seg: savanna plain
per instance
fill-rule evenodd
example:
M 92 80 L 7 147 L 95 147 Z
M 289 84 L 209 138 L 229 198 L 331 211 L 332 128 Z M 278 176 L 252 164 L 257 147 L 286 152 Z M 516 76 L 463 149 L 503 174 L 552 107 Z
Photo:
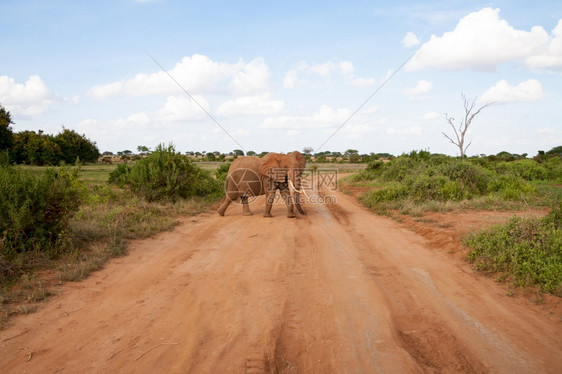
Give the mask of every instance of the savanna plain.
M 335 173 L 338 182 L 316 186 L 307 194 L 332 198 L 304 204 L 307 213 L 288 220 L 283 202 L 273 205 L 273 218 L 263 218 L 264 196 L 251 201 L 252 216 L 243 216 L 241 206 L 232 203 L 223 218 L 216 213 L 228 164 L 179 161 L 173 149 L 162 148 L 149 157 L 175 161 L 199 181 L 185 198 L 163 200 L 134 181 L 136 161 L 125 165 L 83 165 L 55 170 L 67 176 L 72 199 L 79 201 L 52 251 L 14 250 L 10 258 L 2 258 L 2 329 L 0 333 L 0 366 L 5 373 L 113 372 L 220 373 L 425 373 L 559 373 L 562 369 L 561 207 L 562 161 L 559 156 L 530 159 L 501 155 L 463 160 L 422 151 L 356 165 L 346 163 L 308 164 L 310 174 Z M 17 172 L 43 176 L 45 168 L 20 166 Z

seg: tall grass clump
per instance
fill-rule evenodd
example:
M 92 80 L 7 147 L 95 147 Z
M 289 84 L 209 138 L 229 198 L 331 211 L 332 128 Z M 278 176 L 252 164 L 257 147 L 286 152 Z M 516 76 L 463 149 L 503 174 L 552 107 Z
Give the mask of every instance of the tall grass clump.
M 558 203 L 547 216 L 539 219 L 523 219 L 515 217 L 503 225 L 497 226 L 471 235 L 464 241 L 470 248 L 468 258 L 475 266 L 479 270 L 498 275 L 499 280 L 512 280 L 516 285 L 525 286 L 536 286 L 542 291 L 556 294 L 562 297 L 562 203 Z
M 53 257 L 68 249 L 68 241 L 67 228 L 69 220 L 78 209 L 83 197 L 84 188 L 82 183 L 77 180 L 76 170 L 72 171 L 63 168 L 58 170 L 47 169 L 41 174 L 33 173 L 20 167 L 8 165 L 6 156 L 0 164 L 0 276 L 7 276 L 31 265 L 35 257 L 32 253 Z
M 129 187 L 133 192 L 149 201 L 175 201 L 197 196 L 218 196 L 222 191 L 222 185 L 206 171 L 193 164 L 188 157 L 176 151 L 173 145 L 166 146 L 160 143 L 150 155 L 135 162 L 132 166 L 126 165 L 121 165 L 110 174 L 110 182 Z

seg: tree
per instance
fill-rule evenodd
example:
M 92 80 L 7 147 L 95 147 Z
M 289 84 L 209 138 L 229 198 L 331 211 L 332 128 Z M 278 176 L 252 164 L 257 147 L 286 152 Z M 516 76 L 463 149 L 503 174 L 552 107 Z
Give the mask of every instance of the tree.
M 331 152 L 331 156 L 335 162 L 338 158 L 342 157 L 342 153 L 337 151 L 333 151 L 335 152 Z
M 14 135 L 13 156 L 17 164 L 28 164 L 41 166 L 46 164 L 51 165 L 58 165 L 63 158 L 63 155 L 58 143 L 56 141 L 54 136 L 48 134 L 44 134 L 40 129 L 38 133 L 31 131 L 22 131 Z
M 146 155 L 150 154 L 150 148 L 146 146 L 139 145 L 137 148 L 138 151 L 140 155 Z
M 254 151 L 249 151 L 245 154 L 248 156 L 256 156 L 256 152 Z
M 550 155 L 548 156 L 555 155 L 562 155 L 562 146 L 557 146 L 546 152 L 546 155 Z
M 234 149 L 236 150 L 233 150 L 234 155 L 239 156 L 244 156 L 244 151 L 243 151 L 239 149 Z
M 466 151 L 471 144 L 471 141 L 465 145 L 465 137 L 468 129 L 476 115 L 478 115 L 484 108 L 493 104 L 494 103 L 488 103 L 476 109 L 476 98 L 468 98 L 461 92 L 465 111 L 465 116 L 459 123 L 457 128 L 454 123 L 454 118 L 445 113 L 446 122 L 452 127 L 455 135 L 455 139 L 443 132 L 442 133 L 450 142 L 459 148 L 461 158 L 466 158 Z
M 117 153 L 119 157 L 123 160 L 126 165 L 129 159 L 130 160 L 132 155 L 132 151 L 128 150 L 123 150 L 125 151 L 120 151 Z
M 100 153 L 95 143 L 87 139 L 85 135 L 80 135 L 73 130 L 65 129 L 62 132 L 55 136 L 55 141 L 58 143 L 63 155 L 63 160 L 68 164 L 73 164 L 78 159 L 83 162 L 96 162 L 100 155 Z
M 305 155 L 309 155 L 315 150 L 311 147 L 308 147 L 308 146 L 303 148 L 303 152 Z
M 14 123 L 11 118 L 10 112 L 6 110 L 3 106 L 0 105 L 0 151 L 6 150 L 11 154 L 14 142 L 14 136 L 10 125 Z

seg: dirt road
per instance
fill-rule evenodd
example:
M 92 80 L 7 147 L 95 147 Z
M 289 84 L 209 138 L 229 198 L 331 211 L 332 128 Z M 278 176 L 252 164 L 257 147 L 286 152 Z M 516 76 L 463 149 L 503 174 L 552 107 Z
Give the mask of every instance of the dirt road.
M 492 280 L 474 274 L 469 266 L 448 252 L 432 247 L 423 238 L 387 218 L 374 215 L 356 204 L 350 197 L 336 192 L 337 204 L 307 204 L 308 215 L 287 220 L 283 205 L 274 205 L 274 218 L 262 218 L 263 199 L 252 204 L 255 216 L 243 217 L 239 206 L 232 204 L 223 218 L 212 212 L 184 220 L 174 231 L 133 243 L 129 256 L 115 260 L 83 282 L 68 284 L 36 313 L 15 319 L 9 328 L 0 332 L 0 372 L 5 373 L 408 373 L 427 372 L 560 373 L 562 369 L 562 316 L 548 313 L 538 305 L 505 296 L 505 291 Z

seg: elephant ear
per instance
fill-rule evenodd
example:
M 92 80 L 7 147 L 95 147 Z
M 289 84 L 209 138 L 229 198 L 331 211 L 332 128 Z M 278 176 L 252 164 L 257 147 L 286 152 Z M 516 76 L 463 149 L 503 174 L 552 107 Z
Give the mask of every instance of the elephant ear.
M 267 155 L 263 156 L 261 160 L 261 164 L 259 169 L 260 173 L 278 182 L 285 182 L 286 178 L 286 173 L 283 173 L 283 166 L 281 165 L 281 161 L 282 155 L 275 153 L 268 153 Z
M 304 169 L 306 166 L 306 159 L 301 153 L 297 151 L 293 151 L 291 154 L 293 155 L 297 163 L 297 167 L 296 168 L 300 169 Z

